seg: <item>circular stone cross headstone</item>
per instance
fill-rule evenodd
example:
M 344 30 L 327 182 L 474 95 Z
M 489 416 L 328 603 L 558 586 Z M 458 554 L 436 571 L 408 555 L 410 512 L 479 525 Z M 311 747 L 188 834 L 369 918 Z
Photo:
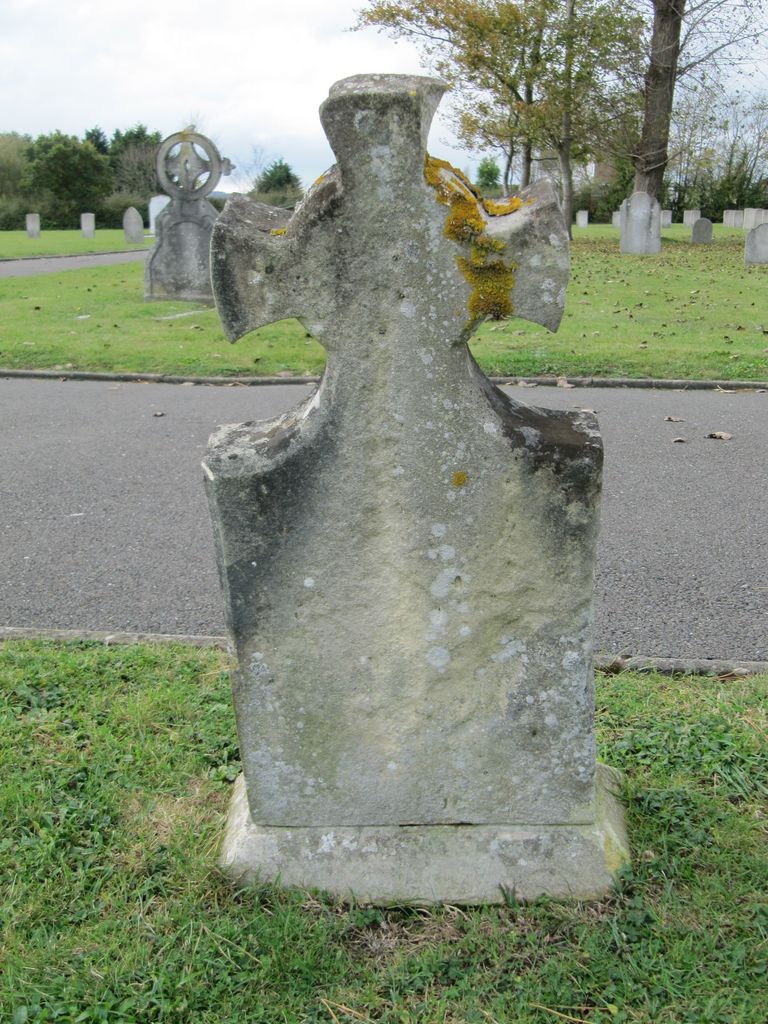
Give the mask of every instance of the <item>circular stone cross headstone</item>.
M 230 173 L 231 165 L 228 160 L 223 160 L 213 142 L 190 128 L 167 137 L 160 146 L 157 157 L 157 173 L 159 181 L 168 195 L 185 199 L 201 199 L 214 190 L 222 175 Z

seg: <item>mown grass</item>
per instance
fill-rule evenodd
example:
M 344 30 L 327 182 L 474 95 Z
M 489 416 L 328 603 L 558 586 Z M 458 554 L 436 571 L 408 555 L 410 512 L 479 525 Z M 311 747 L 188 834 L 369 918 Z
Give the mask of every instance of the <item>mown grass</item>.
M 14 259 L 45 256 L 70 255 L 140 249 L 150 246 L 153 239 L 147 238 L 143 244 L 126 244 L 124 232 L 120 229 L 97 229 L 95 239 L 84 238 L 81 231 L 73 230 L 47 230 L 43 229 L 39 238 L 30 240 L 25 231 L 0 231 L 0 259 Z
M 213 866 L 230 789 L 239 764 L 223 654 L 178 647 L 135 647 L 9 642 L 0 648 L 0 804 L 4 826 L 0 839 L 3 930 L 0 1019 L 15 1022 L 167 1022 L 171 1024 L 350 1024 L 372 1020 L 384 1024 L 554 1024 L 561 1020 L 650 1024 L 764 1024 L 768 1009 L 768 864 L 766 860 L 768 677 L 727 681 L 628 674 L 598 679 L 598 719 L 603 759 L 623 769 L 634 864 L 607 898 L 592 904 L 540 902 L 485 908 L 389 909 L 342 905 L 326 895 L 261 886 L 236 893 Z
M 681 225 L 665 232 L 663 253 L 656 257 L 620 256 L 616 229 L 597 226 L 576 231 L 571 254 L 573 266 L 564 320 L 556 335 L 517 319 L 483 325 L 471 344 L 477 360 L 488 374 L 513 376 L 556 375 L 768 380 L 768 266 L 744 267 L 743 232 L 720 228 L 713 246 L 691 246 Z M 325 350 L 294 320 L 262 328 L 232 347 L 224 338 L 215 310 L 186 303 L 143 303 L 142 266 L 124 265 L 0 281 L 0 367 L 172 373 L 196 375 L 295 375 L 320 373 L 325 363 Z

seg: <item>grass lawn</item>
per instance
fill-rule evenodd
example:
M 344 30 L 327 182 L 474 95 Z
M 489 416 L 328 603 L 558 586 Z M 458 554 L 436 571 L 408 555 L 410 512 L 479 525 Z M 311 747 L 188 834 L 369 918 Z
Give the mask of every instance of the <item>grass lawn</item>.
M 484 371 L 498 376 L 567 375 L 768 380 L 768 266 L 744 267 L 744 237 L 741 231 L 718 228 L 712 246 L 690 246 L 688 229 L 677 226 L 664 232 L 664 250 L 658 257 L 619 256 L 617 229 L 596 226 L 575 231 L 566 314 L 557 335 L 516 319 L 482 325 L 471 346 Z M 233 347 L 224 339 L 215 310 L 181 302 L 143 303 L 142 266 L 129 264 L 53 275 L 0 279 L 0 367 L 179 373 L 197 375 L 265 375 L 318 374 L 322 369 L 326 353 L 295 320 L 262 328 Z
M 216 872 L 215 854 L 232 781 L 240 769 L 223 654 L 177 647 L 128 647 L 12 641 L 0 646 L 0 800 L 4 825 L 0 838 L 3 933 L 0 942 L 0 1020 L 11 1022 L 166 1022 L 170 1024 L 495 1024 L 555 1024 L 562 1020 L 599 1024 L 764 1024 L 768 1011 L 768 868 L 766 853 L 768 677 L 726 681 L 625 674 L 598 678 L 598 718 L 603 759 L 624 769 L 634 868 L 619 878 L 615 893 L 593 904 L 538 902 L 489 908 L 389 909 L 340 905 L 325 894 L 257 887 L 236 893 Z
M 0 260 L 54 255 L 69 255 L 141 249 L 151 245 L 153 239 L 146 239 L 145 244 L 135 245 L 126 243 L 123 229 L 97 229 L 95 239 L 85 239 L 79 230 L 43 230 L 39 239 L 30 239 L 24 231 L 0 231 Z

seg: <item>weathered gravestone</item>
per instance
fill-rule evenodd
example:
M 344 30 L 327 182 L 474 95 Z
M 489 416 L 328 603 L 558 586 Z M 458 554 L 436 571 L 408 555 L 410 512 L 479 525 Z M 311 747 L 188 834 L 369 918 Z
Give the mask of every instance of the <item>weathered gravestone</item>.
M 154 236 L 156 232 L 155 227 L 156 220 L 160 213 L 170 202 L 170 196 L 162 195 L 151 196 L 148 204 L 149 216 L 149 233 Z
M 180 299 L 194 301 L 211 302 L 213 298 L 210 280 L 210 238 L 218 212 L 205 198 L 216 186 L 222 174 L 229 174 L 233 168 L 229 160 L 222 159 L 213 141 L 189 128 L 165 139 L 159 149 L 156 162 L 158 179 L 172 200 L 157 217 L 155 224 L 157 240 L 145 264 L 145 299 Z
M 25 223 L 27 236 L 30 238 L 39 238 L 41 233 L 41 227 L 40 214 L 36 213 L 27 213 Z
M 144 224 L 140 212 L 134 207 L 129 207 L 124 213 L 122 222 L 126 243 L 133 244 L 143 243 L 144 239 Z
M 95 213 L 82 213 L 80 219 L 82 236 L 89 239 L 95 238 Z
M 683 223 L 685 226 L 692 227 L 695 222 L 701 218 L 701 209 L 692 209 L 683 211 Z
M 586 210 L 580 210 L 576 212 L 576 226 L 580 228 L 584 228 L 588 226 L 589 220 L 589 212 Z
M 723 222 L 724 226 L 732 228 L 742 228 L 744 220 L 744 211 L 740 210 L 726 210 L 723 214 Z
M 712 221 L 706 218 L 700 218 L 692 225 L 691 244 L 708 244 L 712 242 L 713 238 L 713 226 Z
M 672 211 L 662 209 L 660 216 L 660 224 L 661 228 L 671 227 L 672 223 Z
M 750 231 L 755 227 L 762 223 L 762 212 L 760 208 L 745 208 L 743 219 L 743 227 L 745 231 Z
M 590 414 L 543 411 L 517 404 L 490 383 L 476 366 L 465 343 L 483 318 L 515 314 L 555 329 L 561 318 L 568 265 L 567 232 L 549 181 L 538 182 L 515 199 L 483 202 L 459 171 L 426 156 L 426 134 L 445 86 L 430 78 L 373 75 L 339 81 L 321 108 L 321 119 L 337 159 L 286 225 L 283 213 L 239 196 L 230 200 L 213 233 L 212 276 L 219 313 L 231 340 L 271 321 L 296 316 L 328 349 L 328 365 L 318 392 L 297 409 L 273 421 L 222 427 L 210 440 L 204 464 L 229 623 L 238 655 L 234 692 L 244 770 L 234 792 L 220 863 L 233 879 L 275 878 L 373 902 L 502 900 L 504 886 L 519 893 L 592 896 L 606 890 L 626 855 L 626 841 L 610 778 L 595 761 L 591 656 L 592 587 L 600 482 L 601 442 Z
M 612 226 L 619 228 L 621 227 L 621 211 L 614 211 L 612 214 Z
M 746 237 L 745 252 L 745 262 L 748 264 L 768 264 L 768 223 L 764 223 L 751 230 Z
M 620 252 L 626 254 L 658 254 L 661 250 L 661 210 L 659 202 L 649 194 L 644 192 L 635 192 L 629 198 L 624 200 L 621 207 L 620 240 Z

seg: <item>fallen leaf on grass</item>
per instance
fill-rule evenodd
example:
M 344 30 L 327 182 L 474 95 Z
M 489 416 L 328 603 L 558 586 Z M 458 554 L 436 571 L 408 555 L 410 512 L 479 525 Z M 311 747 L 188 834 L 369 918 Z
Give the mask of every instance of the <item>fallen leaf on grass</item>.
M 665 422 L 684 422 L 683 418 L 675 416 L 665 416 Z
M 711 432 L 704 436 L 707 438 L 714 439 L 729 440 L 732 438 L 732 434 L 727 432 L 721 431 L 714 431 L 716 432 Z

